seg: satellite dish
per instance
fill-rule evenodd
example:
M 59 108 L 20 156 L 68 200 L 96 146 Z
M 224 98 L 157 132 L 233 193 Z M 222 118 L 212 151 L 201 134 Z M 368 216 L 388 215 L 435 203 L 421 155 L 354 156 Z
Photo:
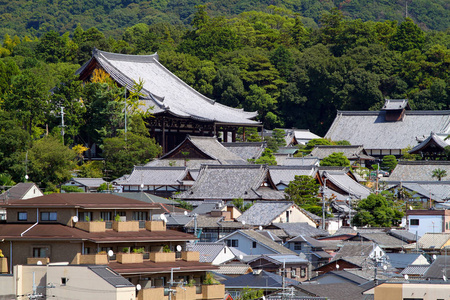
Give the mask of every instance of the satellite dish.
M 37 265 L 39 265 L 39 266 L 43 264 L 42 261 L 38 260 L 40 261 L 37 261 Z
M 72 219 L 74 223 L 77 223 L 78 221 L 78 217 L 77 216 L 73 216 Z
M 446 281 L 447 281 L 447 278 L 444 274 L 443 276 L 443 280 Z
M 383 268 L 386 272 L 387 269 L 387 265 L 384 265 Z
M 176 248 L 177 251 L 180 252 L 182 251 L 182 249 L 181 245 L 177 245 Z
M 433 260 L 436 260 L 437 256 L 435 254 L 432 256 Z
M 413 210 L 413 207 L 411 206 L 409 206 L 410 210 Z
M 186 211 L 184 211 L 184 215 L 187 216 L 188 214 L 188 212 Z
M 114 254 L 113 250 L 109 250 L 107 254 L 108 254 L 109 257 L 112 257 Z
M 357 227 L 355 226 L 354 225 L 353 230 L 357 231 Z
M 339 269 L 340 268 L 339 264 L 336 264 L 336 268 Z
M 27 175 L 25 175 L 25 179 L 28 180 L 29 178 L 29 176 Z
M 142 285 L 138 284 L 136 286 L 136 290 L 139 291 L 140 291 L 142 287 L 140 286 Z
M 404 276 L 405 281 L 406 279 L 407 281 L 409 277 L 406 273 Z
M 242 260 L 243 260 L 243 255 L 241 255 L 243 254 L 239 255 L 239 259 Z
M 141 189 L 145 188 L 144 187 L 144 184 L 143 183 L 140 185 Z
M 243 226 L 244 225 L 247 223 L 244 221 L 241 222 Z
M 262 226 L 259 226 L 259 227 L 260 232 L 263 228 Z
M 165 223 L 167 223 L 167 219 L 165 215 L 163 214 L 162 213 L 161 218 Z

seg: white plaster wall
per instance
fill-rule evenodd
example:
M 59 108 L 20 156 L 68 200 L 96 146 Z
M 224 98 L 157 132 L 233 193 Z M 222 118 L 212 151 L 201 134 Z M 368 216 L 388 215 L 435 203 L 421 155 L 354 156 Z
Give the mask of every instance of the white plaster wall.
M 300 210 L 295 206 L 294 205 L 288 210 L 290 211 L 289 218 L 289 223 L 292 223 L 305 222 L 314 227 L 316 227 L 316 224 L 307 216 Z M 286 215 L 286 211 L 285 211 L 272 221 L 272 223 L 287 223 Z
M 238 241 L 238 247 L 234 247 L 236 248 L 247 255 L 252 255 L 271 254 L 275 254 L 277 253 L 273 251 L 265 247 L 264 247 L 257 243 L 256 248 L 252 248 L 252 245 L 253 241 L 246 237 L 240 234 L 235 234 L 226 239 L 232 240 L 237 239 Z
M 225 246 L 220 253 L 212 262 L 213 265 L 219 265 L 226 261 L 227 261 L 234 258 L 235 257 L 231 250 L 226 246 Z

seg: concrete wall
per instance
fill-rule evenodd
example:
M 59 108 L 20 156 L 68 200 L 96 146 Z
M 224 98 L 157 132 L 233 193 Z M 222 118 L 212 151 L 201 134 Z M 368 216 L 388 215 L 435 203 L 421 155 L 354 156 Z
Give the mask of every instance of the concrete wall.
M 238 240 L 238 245 L 237 249 L 242 252 L 246 255 L 252 255 L 271 254 L 276 254 L 276 252 L 259 244 L 259 243 L 256 244 L 256 248 L 253 248 L 253 241 L 246 237 L 242 235 L 237 233 L 238 234 L 234 234 L 225 240 L 223 241 L 230 240 Z
M 55 297 L 57 299 L 72 299 L 95 300 L 103 299 L 108 300 L 112 299 L 119 300 L 135 300 L 136 296 L 135 291 L 135 287 L 127 287 L 117 288 L 112 285 L 97 275 L 85 266 L 49 266 L 47 277 L 47 298 Z M 66 278 L 66 284 L 62 284 L 62 278 Z
M 12 299 L 16 298 L 15 295 L 15 288 L 14 279 L 13 275 L 5 274 L 1 275 L 0 276 L 0 300 L 7 299 Z

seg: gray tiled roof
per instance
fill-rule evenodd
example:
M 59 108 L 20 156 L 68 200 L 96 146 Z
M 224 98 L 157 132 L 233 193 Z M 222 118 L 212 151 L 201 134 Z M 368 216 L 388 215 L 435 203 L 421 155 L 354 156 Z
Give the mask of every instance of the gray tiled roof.
M 134 286 L 130 281 L 114 271 L 108 267 L 103 265 L 91 265 L 87 267 L 100 277 L 113 286 L 117 288 L 124 287 L 134 287 Z
M 284 155 L 275 155 L 276 160 L 278 166 L 314 166 L 319 164 L 319 159 L 315 157 L 291 157 Z
M 239 230 L 224 237 L 217 242 L 220 242 L 235 234 L 241 234 L 258 243 L 265 246 L 266 247 L 279 254 L 290 254 L 297 255 L 296 253 L 277 243 L 263 235 L 253 230 L 247 229 L 249 230 Z
M 249 225 L 260 226 L 265 226 L 270 225 L 272 221 L 287 210 L 291 208 L 294 204 L 293 202 L 279 201 L 259 201 L 254 204 L 240 216 L 236 219 L 241 222 L 244 221 Z
M 409 109 L 410 108 L 407 99 L 386 99 L 385 102 L 384 107 L 383 105 L 382 110 L 399 110 L 407 108 Z
M 202 95 L 185 83 L 159 63 L 157 54 L 151 55 L 134 55 L 118 54 L 101 51 L 94 49 L 92 58 L 76 72 L 81 74 L 94 58 L 102 68 L 116 81 L 121 85 L 131 89 L 135 82 L 144 81 L 142 93 L 146 94 L 145 99 L 142 100 L 147 108 L 154 114 L 169 112 L 174 115 L 185 118 L 190 118 L 201 121 L 256 125 L 260 123 L 250 120 L 258 115 L 256 112 L 246 112 L 241 109 L 237 109 L 225 106 Z
M 192 210 L 191 214 L 200 214 L 198 215 L 207 214 L 209 213 L 213 210 L 217 208 L 223 208 L 224 203 L 220 200 L 216 200 L 210 201 L 206 200 L 198 206 L 193 210 Z
M 309 283 L 303 283 L 297 287 L 307 292 L 310 294 L 321 297 L 327 297 L 327 299 L 338 300 L 359 300 L 364 299 L 362 293 L 364 289 L 356 284 L 349 282 L 344 282 L 342 283 L 319 284 Z
M 321 137 L 309 131 L 311 130 L 307 129 L 287 129 L 286 132 L 292 132 L 294 136 L 298 143 L 304 143 L 306 144 L 309 140 L 314 139 L 320 139 Z
M 388 181 L 437 181 L 437 179 L 432 177 L 433 170 L 437 169 L 441 169 L 447 171 L 447 174 L 450 174 L 450 161 L 399 161 L 396 167 L 390 176 L 385 179 Z M 450 178 L 443 177 L 444 181 L 445 180 Z
M 249 226 L 245 225 L 244 226 L 241 222 L 229 221 L 222 221 L 223 217 L 213 217 L 206 215 L 198 215 L 197 218 L 197 227 L 200 228 L 234 228 L 238 229 L 243 228 L 249 228 Z M 184 226 L 187 228 L 194 228 L 195 226 L 195 222 L 193 218 Z
M 101 178 L 72 178 L 71 181 L 75 181 L 84 186 L 89 187 L 95 188 L 100 186 L 102 184 L 107 182 Z
M 240 198 L 247 200 L 251 200 L 266 199 L 258 191 L 265 179 L 269 177 L 268 167 L 264 165 L 231 165 L 223 166 L 203 165 L 196 181 L 190 189 L 176 196 L 181 199 L 192 200 L 219 199 L 228 200 Z M 277 199 L 284 199 L 284 193 L 278 191 L 279 195 Z
M 295 237 L 301 235 L 308 237 L 327 236 L 329 235 L 328 231 L 318 228 L 313 227 L 307 223 L 299 222 L 301 223 L 273 223 L 273 225 L 284 230 L 288 235 L 290 237 Z
M 282 287 L 283 281 L 283 277 L 279 275 L 262 270 L 259 274 L 255 274 L 251 273 L 240 276 L 226 280 L 227 281 L 222 282 L 227 289 L 246 288 L 255 288 L 274 289 L 278 289 Z M 299 282 L 288 278 L 284 278 L 285 285 L 298 285 Z
M 243 159 L 247 161 L 249 159 L 258 159 L 261 155 L 265 148 L 267 143 L 265 142 L 235 142 L 233 143 L 222 143 L 223 146 L 227 148 L 230 152 L 232 152 L 237 155 Z
M 22 199 L 29 190 L 34 186 L 38 189 L 39 189 L 36 185 L 37 184 L 30 182 L 26 182 L 28 183 L 19 183 L 9 189 L 0 195 L 0 199 L 2 200 L 9 199 L 7 200 L 16 199 Z M 42 195 L 44 194 L 41 191 Z
M 210 263 L 214 261 L 214 260 L 221 252 L 226 247 L 225 243 L 220 243 L 202 242 L 199 242 L 195 243 L 189 243 L 186 247 L 187 251 L 195 251 L 200 253 L 200 262 L 206 262 Z
M 117 183 L 121 185 L 125 185 L 140 186 L 141 184 L 153 186 L 166 185 L 175 186 L 184 185 L 183 180 L 189 171 L 186 167 L 157 167 L 139 166 L 135 166 L 132 172 L 128 178 Z
M 227 264 L 223 265 L 219 265 L 219 269 L 215 272 L 222 274 L 227 275 L 243 275 L 248 273 L 252 271 L 252 269 L 249 265 L 245 264 Z
M 375 158 L 369 156 L 366 154 L 362 145 L 340 146 L 342 145 L 317 145 L 312 151 L 309 155 L 313 157 L 317 157 L 321 160 L 329 156 L 334 153 L 338 153 L 341 152 L 346 157 L 350 160 L 365 159 L 370 159 L 374 160 Z
M 421 249 L 440 249 L 447 243 L 450 238 L 450 234 L 448 233 L 425 233 L 418 241 L 420 250 Z
M 187 167 L 191 172 L 191 176 L 192 174 L 195 180 L 195 176 L 193 174 L 193 170 L 199 170 L 202 164 L 215 165 L 213 164 L 219 165 L 220 163 L 219 161 L 211 159 L 190 159 L 187 161 L 183 160 L 185 159 L 172 158 L 170 159 L 156 159 L 146 164 L 145 166 L 152 167 Z
M 436 149 L 436 151 L 439 151 L 444 149 L 445 147 L 450 145 L 450 141 L 445 139 L 447 136 L 447 134 L 442 135 L 439 135 L 433 132 L 431 132 L 431 134 L 425 139 L 420 143 L 407 152 L 412 153 L 418 153 L 430 143 L 434 146 L 436 145 L 440 147 L 442 149 Z
M 358 236 L 360 236 L 366 239 L 374 242 L 379 245 L 382 249 L 387 248 L 402 248 L 406 243 L 400 239 L 399 239 L 384 232 L 380 232 L 376 233 L 357 233 L 359 234 L 351 239 L 354 241 L 360 240 L 358 238 Z
M 391 229 L 388 233 L 391 235 L 400 239 L 408 242 L 412 242 L 416 240 L 416 235 L 406 230 Z
M 269 166 L 269 171 L 273 181 L 277 185 L 280 183 L 288 184 L 295 179 L 295 176 L 299 176 L 303 175 L 308 176 L 312 176 L 316 173 L 316 169 L 314 165 L 304 166 L 280 166 Z
M 423 277 L 427 279 L 441 279 L 446 273 L 446 277 L 450 277 L 450 258 L 445 255 L 440 255 L 436 257 L 436 258 L 424 274 Z
M 132 192 L 118 193 L 114 192 L 113 195 L 119 196 L 131 199 L 138 200 L 150 203 L 158 203 L 175 205 L 179 205 L 179 203 L 175 201 L 157 196 L 155 195 L 143 192 Z
M 371 193 L 370 189 L 360 184 L 347 175 L 346 173 L 338 171 L 324 171 L 321 175 L 331 182 L 336 186 L 350 195 L 355 197 L 359 199 L 363 199 L 368 197 Z
M 450 117 L 450 111 L 406 111 L 402 121 L 392 122 L 385 122 L 386 111 L 338 111 L 336 118 L 325 136 L 332 140 L 347 140 L 353 145 L 363 145 L 365 149 L 403 149 L 409 146 L 414 147 L 417 143 L 416 137 L 430 134 L 430 132 L 445 133 L 449 133 Z
M 334 261 L 340 258 L 359 257 L 363 257 L 365 258 L 369 256 L 369 255 L 377 245 L 372 242 L 344 242 L 343 245 L 332 260 Z
M 292 242 L 304 242 L 308 243 L 311 247 L 318 248 L 322 248 L 327 246 L 322 242 L 311 237 L 307 236 L 300 235 L 287 241 L 287 243 Z
M 410 275 L 423 276 L 427 271 L 430 267 L 430 265 L 410 265 L 406 267 L 405 267 L 400 274 L 405 275 Z M 442 277 L 442 273 L 441 272 L 441 276 L 440 279 Z
M 316 281 L 322 277 L 325 276 L 333 275 L 344 279 L 355 284 L 359 285 L 367 282 L 368 281 L 367 279 L 352 273 L 345 270 L 340 270 L 342 271 L 331 271 L 311 279 L 311 281 Z
M 289 254 L 276 254 L 274 255 L 264 254 L 248 262 L 249 263 L 256 260 L 260 258 L 266 258 L 280 264 L 287 263 L 285 264 L 300 263 L 308 263 L 308 260 L 297 255 Z

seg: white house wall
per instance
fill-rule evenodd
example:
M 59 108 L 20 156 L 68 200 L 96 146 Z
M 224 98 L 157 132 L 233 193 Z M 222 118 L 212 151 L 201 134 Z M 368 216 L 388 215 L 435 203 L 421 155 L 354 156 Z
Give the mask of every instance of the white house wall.
M 414 234 L 418 233 L 419 236 L 423 236 L 426 233 L 442 233 L 443 225 L 443 217 L 440 215 L 409 215 L 408 218 L 408 231 Z M 419 219 L 419 225 L 410 225 L 412 219 Z
M 292 206 L 289 210 L 290 211 L 289 218 L 289 222 L 287 222 L 286 213 L 286 211 L 281 214 L 276 218 L 271 222 L 273 223 L 294 223 L 305 222 L 314 227 L 316 227 L 316 225 L 313 220 L 312 220 L 296 207 Z

